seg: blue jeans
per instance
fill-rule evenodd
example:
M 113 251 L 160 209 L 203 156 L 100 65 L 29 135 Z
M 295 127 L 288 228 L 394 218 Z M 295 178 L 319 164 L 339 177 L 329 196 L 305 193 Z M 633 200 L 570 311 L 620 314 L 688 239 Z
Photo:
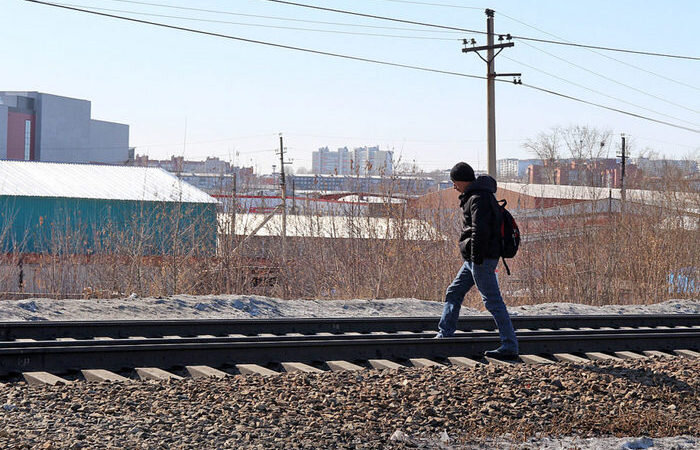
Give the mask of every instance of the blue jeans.
M 484 302 L 486 308 L 492 315 L 497 325 L 501 342 L 501 350 L 508 352 L 518 353 L 518 343 L 511 320 L 501 295 L 495 270 L 499 259 L 485 259 L 482 264 L 475 264 L 469 261 L 464 262 L 452 283 L 447 288 L 443 312 L 439 324 L 440 335 L 445 338 L 454 335 L 457 325 L 461 305 L 466 294 L 475 284 Z

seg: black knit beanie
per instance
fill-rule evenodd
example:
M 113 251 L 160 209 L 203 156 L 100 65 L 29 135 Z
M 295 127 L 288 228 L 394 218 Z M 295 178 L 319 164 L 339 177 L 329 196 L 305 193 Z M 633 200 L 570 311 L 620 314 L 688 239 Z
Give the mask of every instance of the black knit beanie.
M 459 162 L 451 169 L 450 173 L 450 177 L 452 181 L 461 181 L 470 182 L 475 180 L 475 176 L 472 167 L 468 164 L 464 162 Z

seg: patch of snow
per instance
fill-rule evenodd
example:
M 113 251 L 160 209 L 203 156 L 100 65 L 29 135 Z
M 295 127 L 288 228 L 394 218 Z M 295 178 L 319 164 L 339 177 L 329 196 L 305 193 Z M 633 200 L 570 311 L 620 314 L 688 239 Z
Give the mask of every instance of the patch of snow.
M 624 450 L 653 448 L 657 450 L 687 450 L 700 448 L 700 438 L 691 436 L 682 436 L 657 438 L 641 437 L 637 438 L 629 437 L 606 437 L 584 438 L 576 436 L 552 437 L 534 437 L 522 442 L 511 440 L 509 434 L 498 438 L 489 438 L 452 445 L 448 445 L 451 440 L 444 429 L 440 436 L 411 435 L 397 429 L 391 436 L 389 440 L 407 444 L 413 447 L 458 450 L 486 450 L 498 448 L 505 448 L 513 450 L 562 450 L 566 449 L 589 450 Z
M 619 438 L 615 437 L 586 438 L 576 437 L 560 437 L 532 438 L 527 441 L 519 443 L 513 442 L 507 439 L 488 439 L 482 442 L 467 443 L 462 449 L 474 450 L 478 449 L 507 448 L 521 450 L 559 450 L 573 448 L 581 450 L 620 450 L 653 448 L 657 450 L 674 450 L 697 449 L 700 445 L 700 438 L 691 436 L 678 436 L 674 437 L 653 438 L 645 437 L 634 438 L 630 437 Z
M 165 298 L 136 297 L 132 296 L 119 299 L 53 299 L 37 298 L 28 300 L 12 300 L 0 301 L 0 321 L 59 320 L 118 320 L 139 319 L 144 320 L 167 319 L 178 319 L 295 318 L 390 317 L 435 317 L 439 319 L 444 303 L 405 298 L 370 300 L 284 300 L 260 296 L 242 295 L 216 295 L 200 296 L 178 295 Z M 565 303 L 554 303 L 509 307 L 509 312 L 513 315 L 598 314 L 700 314 L 700 300 L 671 300 L 651 305 L 617 305 L 595 306 Z M 486 311 L 463 307 L 460 315 L 489 315 Z
M 700 301 L 694 300 L 676 299 L 656 304 L 648 305 L 612 305 L 596 306 L 568 303 L 549 303 L 508 308 L 509 312 L 513 315 L 535 315 L 558 314 L 583 315 L 594 314 L 620 315 L 621 314 L 696 314 L 700 313 Z

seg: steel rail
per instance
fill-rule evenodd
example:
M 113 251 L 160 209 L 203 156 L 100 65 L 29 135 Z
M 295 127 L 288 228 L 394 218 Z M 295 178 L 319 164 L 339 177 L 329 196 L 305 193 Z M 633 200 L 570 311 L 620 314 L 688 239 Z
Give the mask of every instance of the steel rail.
M 392 317 L 388 318 L 368 317 L 255 319 L 194 319 L 160 320 L 74 321 L 0 322 L 0 340 L 9 341 L 20 339 L 48 340 L 66 337 L 81 339 L 97 337 L 126 338 L 131 336 L 158 337 L 171 335 L 186 336 L 208 335 L 223 336 L 230 334 L 256 335 L 262 333 L 281 335 L 289 333 L 314 334 L 322 332 L 333 333 L 357 332 L 361 333 L 410 331 L 415 332 L 430 330 L 436 331 L 439 318 L 435 317 Z M 657 327 L 700 326 L 700 314 L 674 314 L 670 315 L 569 315 L 547 316 L 511 316 L 516 329 L 562 328 L 641 327 Z M 495 324 L 491 316 L 461 316 L 457 330 L 467 331 L 476 329 L 495 330 Z
M 432 338 L 436 336 L 434 332 L 401 333 L 363 334 L 295 335 L 245 336 L 209 336 L 187 337 L 173 336 L 149 338 L 144 337 L 134 338 L 62 340 L 29 340 L 0 342 L 0 350 L 5 349 L 62 347 L 101 346 L 141 345 L 186 344 L 232 343 L 236 342 L 249 343 L 282 342 L 302 342 L 322 340 L 328 342 L 350 340 L 384 340 L 388 338 L 399 339 Z M 547 336 L 551 337 L 575 335 L 582 336 L 607 335 L 614 331 L 619 332 L 631 332 L 647 335 L 664 335 L 670 332 L 670 328 L 634 328 L 621 330 L 601 329 L 541 330 L 517 330 L 517 338 L 537 336 Z M 455 338 L 474 337 L 498 337 L 498 331 L 468 331 L 459 333 Z M 686 327 L 674 331 L 700 331 L 700 327 Z
M 403 360 L 418 357 L 438 359 L 453 356 L 480 358 L 484 351 L 496 347 L 499 340 L 495 334 L 474 333 L 463 336 L 445 339 L 387 336 L 369 338 L 329 339 L 317 336 L 312 339 L 280 339 L 245 341 L 183 342 L 153 343 L 125 343 L 96 346 L 74 341 L 60 342 L 64 345 L 0 348 L 0 376 L 29 371 L 44 371 L 60 373 L 81 369 L 98 368 L 112 370 L 120 370 L 146 366 L 168 368 L 199 364 L 221 367 L 229 364 L 248 363 L 265 364 L 287 361 L 308 362 L 312 363 L 338 359 L 352 361 L 375 359 Z M 696 350 L 700 348 L 700 329 L 649 331 L 619 330 L 603 333 L 559 332 L 520 336 L 519 341 L 522 354 L 538 354 L 600 352 L 689 349 Z

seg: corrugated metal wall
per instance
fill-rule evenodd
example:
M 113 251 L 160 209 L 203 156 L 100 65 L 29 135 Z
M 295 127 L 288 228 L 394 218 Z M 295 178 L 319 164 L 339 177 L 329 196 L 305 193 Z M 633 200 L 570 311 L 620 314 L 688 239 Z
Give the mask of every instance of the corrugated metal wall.
M 0 196 L 0 249 L 4 252 L 67 254 L 117 253 L 127 251 L 145 255 L 182 254 L 210 255 L 215 253 L 217 225 L 215 203 L 146 202 L 140 201 L 37 197 L 13 196 Z

